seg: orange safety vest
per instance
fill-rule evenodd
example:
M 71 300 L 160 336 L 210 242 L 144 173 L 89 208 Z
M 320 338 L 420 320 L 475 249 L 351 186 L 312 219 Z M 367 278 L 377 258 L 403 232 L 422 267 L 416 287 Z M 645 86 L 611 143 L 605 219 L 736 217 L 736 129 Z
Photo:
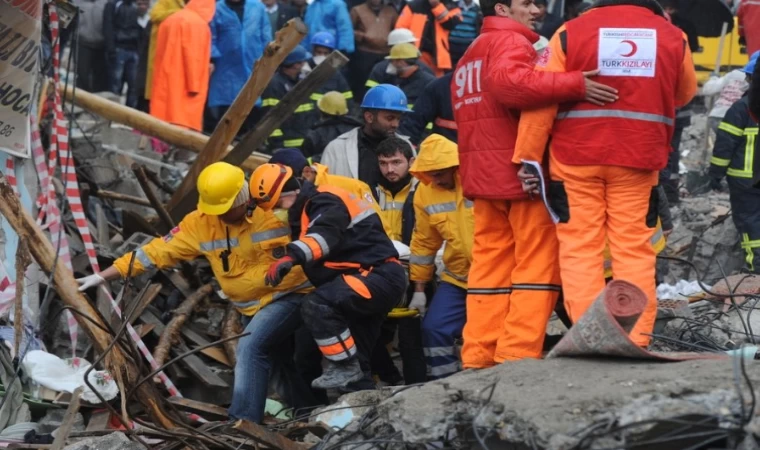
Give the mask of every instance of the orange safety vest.
M 598 67 L 602 72 L 597 80 L 619 90 L 619 101 L 601 107 L 587 102 L 560 105 L 552 138 L 552 151 L 560 162 L 572 165 L 610 165 L 658 171 L 666 166 L 674 124 L 676 105 L 676 89 L 683 64 L 687 43 L 681 31 L 651 9 L 630 5 L 595 7 L 575 20 L 568 22 L 559 37 L 566 56 L 566 68 L 568 72 L 593 70 Z

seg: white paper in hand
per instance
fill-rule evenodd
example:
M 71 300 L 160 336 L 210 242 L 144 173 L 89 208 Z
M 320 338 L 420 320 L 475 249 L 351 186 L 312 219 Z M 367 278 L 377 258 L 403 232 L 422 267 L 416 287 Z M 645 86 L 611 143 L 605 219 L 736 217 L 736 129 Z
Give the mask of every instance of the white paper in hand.
M 555 224 L 560 222 L 559 217 L 553 209 L 550 204 L 546 192 L 546 183 L 544 177 L 544 173 L 541 164 L 536 161 L 524 160 L 520 160 L 524 164 L 530 166 L 536 171 L 539 178 L 539 184 L 538 188 L 544 204 L 552 220 Z

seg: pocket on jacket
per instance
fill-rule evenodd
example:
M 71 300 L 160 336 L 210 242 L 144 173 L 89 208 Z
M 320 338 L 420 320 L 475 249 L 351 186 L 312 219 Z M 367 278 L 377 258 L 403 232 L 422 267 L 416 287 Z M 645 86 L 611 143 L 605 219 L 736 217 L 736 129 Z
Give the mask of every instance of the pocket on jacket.
M 565 187 L 563 181 L 550 181 L 548 186 L 549 202 L 551 206 L 559 217 L 561 223 L 568 223 L 570 218 L 569 203 Z
M 651 189 L 649 201 L 649 206 L 646 218 L 646 224 L 648 228 L 655 228 L 657 223 L 658 215 L 659 193 L 656 186 Z

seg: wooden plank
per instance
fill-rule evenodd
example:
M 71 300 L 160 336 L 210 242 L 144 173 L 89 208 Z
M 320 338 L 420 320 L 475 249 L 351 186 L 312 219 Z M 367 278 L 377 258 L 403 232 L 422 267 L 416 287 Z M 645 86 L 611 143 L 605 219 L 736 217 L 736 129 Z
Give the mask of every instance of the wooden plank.
M 130 324 L 134 324 L 135 320 L 140 317 L 147 306 L 152 303 L 159 294 L 162 289 L 162 285 L 159 283 L 151 283 L 148 287 L 143 295 L 139 298 L 134 300 L 139 302 L 132 314 L 129 320 Z
M 308 31 L 306 27 L 300 19 L 296 18 L 291 20 L 275 34 L 275 39 L 268 44 L 263 55 L 255 64 L 251 75 L 236 97 L 233 103 L 223 116 L 206 145 L 190 168 L 176 192 L 172 197 L 167 207 L 176 221 L 180 221 L 185 215 L 196 209 L 197 199 L 196 185 L 198 176 L 204 168 L 213 163 L 219 161 L 249 115 L 256 101 L 261 95 L 285 58 L 300 42 L 306 35 Z
M 143 198 L 115 192 L 104 190 L 98 189 L 89 193 L 94 196 L 102 199 L 106 199 L 124 202 L 148 207 L 152 207 L 150 203 L 147 199 Z
M 55 438 L 51 447 L 51 450 L 62 450 L 66 444 L 69 435 L 75 422 L 76 416 L 79 410 L 81 395 L 83 391 L 83 387 L 79 386 L 73 393 L 71 401 L 63 418 L 61 426 L 56 431 Z
M 158 339 L 165 329 L 165 327 L 159 318 L 160 313 L 154 306 L 148 306 L 145 311 L 141 314 L 139 318 L 141 322 L 152 327 L 150 333 Z M 189 374 L 178 364 L 169 365 L 166 370 L 172 379 L 175 381 L 188 378 Z
M 241 165 L 251 154 L 252 149 L 258 149 L 272 133 L 276 129 L 289 117 L 293 114 L 297 107 L 304 103 L 312 93 L 326 82 L 344 65 L 348 62 L 348 57 L 335 50 L 304 79 L 299 81 L 297 85 L 280 100 L 278 104 L 267 113 L 258 123 L 255 129 L 245 135 L 241 141 L 224 157 L 223 161 L 236 165 Z
M 229 387 L 229 385 L 215 373 L 209 369 L 208 365 L 195 354 L 193 354 L 184 358 L 180 361 L 187 370 L 206 386 L 210 387 L 225 388 Z M 183 341 L 178 344 L 173 346 L 171 352 L 173 357 L 176 357 L 189 351 L 191 351 Z
M 137 164 L 133 164 L 132 170 L 138 182 L 149 201 L 163 223 L 169 230 L 173 229 L 176 225 L 156 194 L 153 190 L 146 174 L 144 166 Z
M 148 135 L 156 137 L 170 144 L 198 153 L 202 151 L 208 141 L 209 137 L 201 133 L 170 124 L 147 114 L 106 99 L 77 87 L 75 97 L 73 85 L 68 85 L 63 93 L 68 101 L 73 101 L 76 105 L 113 122 L 124 124 Z M 253 170 L 259 165 L 268 161 L 269 156 L 259 153 L 253 153 L 253 155 L 247 158 L 239 165 L 248 170 Z
M 78 290 L 79 286 L 70 270 L 63 265 L 55 263 L 57 256 L 52 244 L 28 212 L 22 207 L 18 198 L 4 175 L 0 174 L 0 212 L 22 240 L 26 238 L 33 257 L 45 273 L 53 276 L 55 289 L 64 305 L 73 307 L 90 320 L 83 320 L 79 314 L 75 315 L 78 324 L 87 335 L 97 353 L 102 354 L 112 344 L 112 337 L 106 330 L 105 324 L 92 303 Z M 104 361 L 105 367 L 114 378 L 127 386 L 133 386 L 141 376 L 135 363 L 129 359 L 119 347 L 115 346 L 110 351 Z M 175 424 L 162 408 L 158 390 L 151 383 L 145 383 L 136 388 L 136 398 L 145 408 L 151 420 L 158 426 L 172 428 Z
M 229 367 L 233 367 L 225 351 L 221 349 L 221 343 L 219 347 L 210 347 L 199 352 L 215 360 L 216 361 Z M 210 344 L 211 342 L 200 334 L 186 326 L 181 329 L 182 336 L 187 340 L 200 347 Z
M 257 442 L 268 446 L 275 449 L 284 450 L 303 450 L 309 447 L 304 444 L 297 443 L 277 433 L 268 430 L 260 425 L 244 420 L 240 420 L 232 427 L 250 437 Z
M 179 409 L 188 412 L 197 414 L 209 420 L 229 420 L 227 409 L 219 406 L 193 400 L 187 398 L 175 397 L 171 397 L 167 400 Z
M 152 332 L 155 327 L 155 325 L 151 324 L 140 324 L 133 327 L 142 340 L 142 338 L 144 338 L 151 332 Z

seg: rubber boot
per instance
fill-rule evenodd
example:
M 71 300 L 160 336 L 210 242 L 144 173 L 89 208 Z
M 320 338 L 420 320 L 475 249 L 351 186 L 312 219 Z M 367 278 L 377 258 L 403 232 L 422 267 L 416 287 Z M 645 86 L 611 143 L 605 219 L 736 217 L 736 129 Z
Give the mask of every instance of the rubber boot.
M 327 366 L 324 370 L 322 375 L 318 378 L 313 380 L 311 386 L 316 389 L 332 389 L 342 387 L 352 382 L 360 381 L 364 375 L 361 369 L 358 359 L 354 357 L 346 361 L 340 362 L 327 361 Z

